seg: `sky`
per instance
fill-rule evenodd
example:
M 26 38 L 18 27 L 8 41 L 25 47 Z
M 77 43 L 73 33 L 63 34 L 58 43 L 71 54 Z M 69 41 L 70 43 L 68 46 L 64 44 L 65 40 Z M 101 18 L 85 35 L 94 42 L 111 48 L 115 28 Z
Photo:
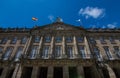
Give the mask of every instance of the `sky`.
M 77 26 L 82 26 L 85 28 L 119 28 L 120 26 L 120 0 L 0 0 L 0 27 L 6 28 L 9 27 L 26 27 L 30 28 L 35 26 L 36 25 L 40 26 L 52 23 L 55 21 L 56 17 L 60 17 L 63 21 L 65 23 Z M 32 17 L 36 17 L 38 20 L 39 21 L 34 21 L 33 22 Z

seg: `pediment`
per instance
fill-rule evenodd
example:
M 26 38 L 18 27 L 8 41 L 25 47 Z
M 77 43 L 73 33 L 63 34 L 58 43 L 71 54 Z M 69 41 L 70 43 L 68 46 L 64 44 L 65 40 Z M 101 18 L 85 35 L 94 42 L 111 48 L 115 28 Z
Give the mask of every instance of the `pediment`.
M 63 23 L 54 23 L 50 24 L 42 26 L 38 26 L 32 29 L 33 30 L 42 30 L 40 29 L 45 30 L 85 30 L 85 29 L 79 26 L 75 26 Z
M 85 31 L 85 29 L 79 26 L 74 26 L 69 24 L 61 23 L 53 23 L 51 24 L 50 24 L 42 26 L 37 26 L 31 30 L 33 31 L 31 32 L 38 33 L 40 32 L 38 31 L 50 31 L 48 30 L 57 31 Z

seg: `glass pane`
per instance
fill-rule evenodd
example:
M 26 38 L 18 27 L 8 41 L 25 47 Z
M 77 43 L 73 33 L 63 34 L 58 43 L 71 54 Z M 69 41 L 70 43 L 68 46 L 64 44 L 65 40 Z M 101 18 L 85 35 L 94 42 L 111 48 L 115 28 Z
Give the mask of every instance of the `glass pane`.
M 22 44 L 25 44 L 27 41 L 27 37 L 23 37 L 21 41 Z

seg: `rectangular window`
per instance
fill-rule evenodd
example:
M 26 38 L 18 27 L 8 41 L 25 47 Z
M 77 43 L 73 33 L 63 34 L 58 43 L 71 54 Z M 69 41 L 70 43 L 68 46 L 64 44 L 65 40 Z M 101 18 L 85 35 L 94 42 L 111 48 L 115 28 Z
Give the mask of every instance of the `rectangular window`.
M 111 59 L 112 57 L 110 53 L 109 48 L 108 46 L 105 46 L 103 47 L 105 51 L 108 58 Z
M 58 43 L 62 41 L 62 37 L 55 37 L 55 41 Z
M 12 47 L 8 47 L 4 55 L 3 56 L 3 60 L 8 60 L 13 50 L 13 48 Z
M 100 37 L 100 41 L 102 44 L 106 44 L 106 40 L 105 42 L 104 37 Z
M 43 51 L 42 58 L 43 58 L 47 59 L 48 57 L 48 55 L 50 48 L 49 46 L 44 46 Z
M 14 37 L 11 42 L 11 44 L 16 44 L 17 40 L 17 37 Z
M 27 41 L 27 37 L 23 37 L 21 41 L 21 44 L 25 44 Z
M 0 43 L 1 44 L 6 44 L 7 40 L 9 39 L 7 38 L 3 38 Z
M 23 48 L 24 47 L 18 47 L 18 49 L 15 56 L 15 61 L 20 61 L 20 58 L 22 54 Z
M 38 46 L 33 46 L 30 53 L 30 59 L 35 59 L 36 57 L 37 52 L 38 50 Z
M 60 57 L 61 55 L 61 46 L 56 46 L 55 49 L 55 55 L 56 57 Z
M 48 37 L 45 37 L 45 42 L 50 42 L 51 41 L 51 37 L 50 36 L 46 36 Z
M 34 41 L 35 43 L 39 43 L 40 39 L 40 37 L 39 36 L 35 36 L 35 40 Z
M 86 57 L 85 52 L 85 47 L 83 46 L 79 46 L 79 54 L 83 57 L 81 58 L 85 58 Z
M 110 42 L 113 44 L 115 43 L 115 41 L 113 37 L 109 37 Z
M 94 38 L 92 37 L 89 38 L 91 44 L 96 44 L 96 42 Z
M 97 60 L 101 61 L 102 59 L 100 55 L 100 52 L 98 48 L 96 47 L 94 47 L 94 52 L 96 56 Z
M 77 42 L 81 42 L 80 43 L 84 42 L 84 38 L 82 37 L 77 37 Z
M 66 42 L 70 43 L 71 42 L 73 41 L 73 37 L 66 37 Z
M 120 53 L 119 46 L 114 46 L 114 51 L 117 56 L 120 57 Z
M 73 58 L 73 47 L 71 46 L 67 46 L 67 53 L 69 58 Z

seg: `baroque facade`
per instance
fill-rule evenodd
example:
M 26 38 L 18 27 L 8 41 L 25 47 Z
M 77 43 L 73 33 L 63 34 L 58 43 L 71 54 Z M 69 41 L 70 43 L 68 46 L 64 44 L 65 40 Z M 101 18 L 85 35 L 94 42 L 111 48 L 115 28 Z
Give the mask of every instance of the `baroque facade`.
M 63 23 L 59 18 L 58 18 L 56 22 L 43 26 L 37 26 L 33 28 L 29 29 L 25 28 L 1 28 L 0 31 L 0 78 L 120 78 L 120 30 L 118 29 L 85 29 L 82 27 L 75 26 Z

